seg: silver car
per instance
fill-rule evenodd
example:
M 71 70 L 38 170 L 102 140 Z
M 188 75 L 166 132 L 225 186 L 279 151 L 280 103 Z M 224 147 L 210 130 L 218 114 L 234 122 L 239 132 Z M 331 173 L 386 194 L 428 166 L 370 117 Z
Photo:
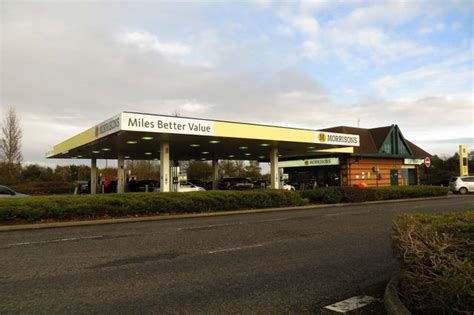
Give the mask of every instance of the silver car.
M 22 198 L 29 197 L 29 195 L 18 193 L 11 189 L 5 186 L 0 185 L 0 198 Z
M 464 176 L 460 177 L 454 177 L 450 179 L 449 186 L 450 190 L 454 192 L 454 193 L 458 193 L 465 194 L 469 192 L 474 192 L 474 176 Z

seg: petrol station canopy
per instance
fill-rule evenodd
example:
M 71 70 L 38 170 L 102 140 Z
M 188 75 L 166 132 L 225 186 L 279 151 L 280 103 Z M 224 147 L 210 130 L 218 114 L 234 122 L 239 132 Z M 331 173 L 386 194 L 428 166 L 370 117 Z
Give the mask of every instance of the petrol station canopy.
M 122 112 L 90 128 L 56 145 L 45 155 L 49 158 L 88 159 L 116 159 L 120 155 L 126 159 L 141 160 L 160 159 L 160 144 L 167 142 L 170 148 L 170 160 L 250 160 L 269 161 L 271 150 L 277 148 L 279 159 L 290 159 L 294 157 L 307 157 L 330 152 L 353 153 L 353 147 L 360 145 L 359 135 L 338 133 L 323 131 L 235 122 L 170 116 L 130 112 Z

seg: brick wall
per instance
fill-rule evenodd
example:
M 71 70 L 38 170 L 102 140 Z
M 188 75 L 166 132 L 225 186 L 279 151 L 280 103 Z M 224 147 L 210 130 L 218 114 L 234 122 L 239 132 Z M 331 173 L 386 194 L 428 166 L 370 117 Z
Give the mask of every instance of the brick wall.
M 365 158 L 363 157 L 359 158 L 351 157 L 341 161 L 341 166 L 342 186 L 352 186 L 358 183 L 364 183 L 370 186 L 377 186 L 377 173 L 374 172 L 373 168 L 378 166 L 381 177 L 378 181 L 378 186 L 391 186 L 390 171 L 396 169 L 398 172 L 398 184 L 403 186 L 403 181 L 401 167 L 403 163 L 403 159 L 385 159 Z

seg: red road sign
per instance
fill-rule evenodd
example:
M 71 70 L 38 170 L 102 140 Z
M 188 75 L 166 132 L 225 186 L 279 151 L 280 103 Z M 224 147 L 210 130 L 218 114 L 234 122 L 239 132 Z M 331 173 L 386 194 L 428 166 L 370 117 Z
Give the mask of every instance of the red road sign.
M 428 168 L 431 166 L 431 161 L 430 157 L 425 157 L 424 160 L 424 165 L 427 169 Z

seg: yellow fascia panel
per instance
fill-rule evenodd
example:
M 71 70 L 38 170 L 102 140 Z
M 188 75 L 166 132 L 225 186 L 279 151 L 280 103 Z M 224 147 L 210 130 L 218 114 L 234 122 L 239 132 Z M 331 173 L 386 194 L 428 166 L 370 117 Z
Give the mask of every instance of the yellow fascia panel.
M 77 135 L 70 138 L 59 144 L 54 146 L 53 153 L 53 155 L 57 155 L 70 150 L 91 142 L 94 141 L 95 137 L 94 127 L 93 127 Z
M 287 128 L 267 126 L 244 124 L 224 122 L 215 121 L 215 136 L 236 138 L 278 141 L 286 141 L 306 143 L 312 143 L 314 139 L 314 132 L 309 130 Z
M 342 148 L 338 148 L 324 149 L 317 150 L 314 152 L 332 153 L 354 153 L 354 148 L 352 147 L 340 147 Z

